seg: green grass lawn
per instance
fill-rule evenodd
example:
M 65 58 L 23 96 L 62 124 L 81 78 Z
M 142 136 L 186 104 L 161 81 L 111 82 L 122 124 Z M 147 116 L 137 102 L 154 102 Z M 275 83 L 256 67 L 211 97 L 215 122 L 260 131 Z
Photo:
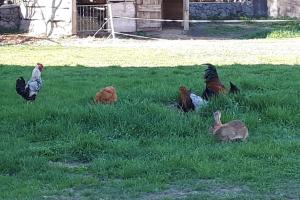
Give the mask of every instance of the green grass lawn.
M 300 193 L 300 70 L 299 65 L 220 65 L 218 69 L 223 83 L 228 86 L 230 80 L 240 87 L 241 93 L 236 96 L 221 97 L 210 103 L 208 107 L 200 111 L 185 114 L 172 107 L 178 96 L 179 85 L 186 85 L 199 95 L 204 87 L 203 78 L 203 66 L 188 66 L 147 68 L 135 66 L 126 68 L 115 67 L 95 68 L 59 66 L 47 66 L 43 73 L 44 85 L 35 103 L 26 103 L 15 93 L 15 79 L 23 74 L 26 78 L 30 76 L 32 68 L 7 64 L 0 66 L 0 84 L 2 88 L 0 92 L 0 199 L 158 199 L 173 199 L 177 198 L 196 199 L 300 199 Z M 248 142 L 220 143 L 207 132 L 213 122 L 212 112 L 218 109 L 223 113 L 222 118 L 224 122 L 234 119 L 240 119 L 248 125 L 250 135 Z M 119 100 L 115 105 L 94 105 L 91 99 L 99 89 L 112 84 L 117 88 Z M 29 64 L 30 56 L 24 63 Z

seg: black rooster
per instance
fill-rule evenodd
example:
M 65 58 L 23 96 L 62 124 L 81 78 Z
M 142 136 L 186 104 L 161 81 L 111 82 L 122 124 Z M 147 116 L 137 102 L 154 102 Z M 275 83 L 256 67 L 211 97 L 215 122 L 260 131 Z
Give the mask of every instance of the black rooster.
M 205 71 L 204 79 L 206 84 L 206 87 L 202 95 L 202 99 L 203 97 L 206 101 L 207 100 L 211 97 L 214 96 L 221 94 L 233 93 L 234 94 L 239 92 L 240 91 L 237 86 L 235 86 L 231 81 L 230 84 L 230 88 L 228 92 L 228 90 L 221 82 L 220 80 L 215 66 L 211 64 L 203 64 L 206 65 L 208 67 Z

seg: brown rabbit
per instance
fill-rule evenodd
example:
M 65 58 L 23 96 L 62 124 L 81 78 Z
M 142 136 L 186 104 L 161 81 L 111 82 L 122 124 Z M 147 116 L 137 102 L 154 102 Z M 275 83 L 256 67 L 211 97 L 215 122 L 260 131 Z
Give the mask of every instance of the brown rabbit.
M 223 125 L 220 119 L 221 119 L 221 113 L 220 111 L 216 111 L 213 115 L 214 115 L 214 118 L 215 122 L 213 127 L 211 130 L 213 135 L 214 135 L 219 139 L 223 141 L 230 141 L 234 140 L 241 139 L 244 141 L 247 139 L 248 135 L 248 130 L 245 124 L 239 120 L 234 120 L 224 124 Z

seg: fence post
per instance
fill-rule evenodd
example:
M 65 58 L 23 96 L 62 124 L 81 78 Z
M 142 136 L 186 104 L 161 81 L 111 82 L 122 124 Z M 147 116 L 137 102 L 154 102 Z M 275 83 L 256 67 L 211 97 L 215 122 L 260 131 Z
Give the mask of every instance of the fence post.
M 78 30 L 77 23 L 77 14 L 78 16 L 77 11 L 77 5 L 76 0 L 72 0 L 72 34 L 75 35 L 77 34 L 77 28 Z
M 111 32 L 112 38 L 115 39 L 115 33 L 113 19 L 112 11 L 111 4 L 108 4 L 109 19 L 110 20 Z
M 184 14 L 183 18 L 184 22 L 183 21 L 184 27 L 184 31 L 188 31 L 189 29 L 189 0 L 184 0 L 183 4 L 184 6 L 183 12 Z

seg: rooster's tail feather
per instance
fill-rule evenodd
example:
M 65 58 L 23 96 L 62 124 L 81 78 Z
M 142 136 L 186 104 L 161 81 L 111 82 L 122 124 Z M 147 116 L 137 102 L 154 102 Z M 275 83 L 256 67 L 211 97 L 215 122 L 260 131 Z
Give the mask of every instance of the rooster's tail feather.
M 215 66 L 211 64 L 207 63 L 209 64 L 202 64 L 208 67 L 207 68 L 205 71 L 204 78 L 206 82 L 208 82 L 214 79 L 218 79 L 218 74 Z
M 21 77 L 17 79 L 16 82 L 16 91 L 19 95 L 23 96 L 25 92 L 26 83 L 23 77 Z
M 26 83 L 23 77 L 21 77 L 17 79 L 16 82 L 16 92 L 25 99 L 27 100 L 31 100 L 31 101 L 35 99 L 35 96 L 29 97 L 29 88 L 26 88 Z

